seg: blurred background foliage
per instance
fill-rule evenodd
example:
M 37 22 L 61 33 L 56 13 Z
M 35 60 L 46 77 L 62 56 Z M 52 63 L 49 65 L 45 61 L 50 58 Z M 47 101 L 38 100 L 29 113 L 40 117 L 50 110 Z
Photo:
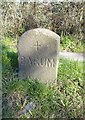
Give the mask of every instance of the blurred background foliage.
M 29 2 L 31 3 L 23 2 L 19 3 L 9 2 L 2 2 L 0 5 L 1 16 L 0 23 L 2 26 L 0 32 L 1 30 L 1 33 L 8 36 L 8 35 L 15 36 L 19 36 L 24 32 L 33 28 L 34 28 L 38 27 L 47 28 L 55 32 L 60 35 L 62 34 L 65 35 L 71 35 L 79 40 L 83 40 L 84 32 L 84 24 L 85 26 L 84 19 L 84 6 L 85 6 L 84 2 L 76 2 L 78 3 L 72 2 L 64 2 L 56 3 L 58 2 L 44 3 L 39 3 L 33 2 L 35 3 Z

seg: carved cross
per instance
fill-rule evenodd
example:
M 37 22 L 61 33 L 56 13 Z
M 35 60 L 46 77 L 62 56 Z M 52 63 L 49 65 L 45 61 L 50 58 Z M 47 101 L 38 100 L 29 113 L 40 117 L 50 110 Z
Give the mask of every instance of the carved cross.
M 41 46 L 38 41 L 37 42 L 34 46 L 35 46 L 37 51 L 38 51 L 40 46 Z

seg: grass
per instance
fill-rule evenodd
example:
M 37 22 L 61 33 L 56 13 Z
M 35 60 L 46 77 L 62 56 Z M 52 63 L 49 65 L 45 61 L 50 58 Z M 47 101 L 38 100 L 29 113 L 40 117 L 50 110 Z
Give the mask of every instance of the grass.
M 14 79 L 14 80 L 5 85 L 6 89 L 4 87 L 4 93 L 7 93 L 6 98 L 6 99 L 8 102 L 9 109 L 8 112 L 4 110 L 3 112 L 3 116 L 5 117 L 9 116 L 15 117 L 22 105 L 21 104 L 17 106 L 17 102 L 18 104 L 20 100 L 22 97 L 25 101 L 27 95 L 30 98 L 26 101 L 28 102 L 31 101 L 35 103 L 36 104 L 36 108 L 32 111 L 31 110 L 32 114 L 31 117 L 47 117 L 68 118 L 82 118 L 83 116 L 83 94 L 84 90 L 83 83 L 83 63 L 79 62 L 77 62 L 69 61 L 65 59 L 61 59 L 59 65 L 58 75 L 58 79 L 56 85 L 46 86 L 45 84 L 41 83 L 38 80 L 34 81 L 31 79 L 23 81 L 23 80 Z M 10 96 L 16 97 L 17 95 L 18 93 L 18 96 L 16 100 L 14 101 L 12 101 L 12 106 L 9 105 L 10 101 Z M 13 102 L 15 103 L 13 106 Z M 9 112 L 11 109 L 11 113 Z M 26 114 L 25 117 L 27 117 Z M 23 115 L 22 118 L 24 117 Z
M 0 42 L 2 45 L 5 52 L 5 50 L 11 52 L 15 52 L 16 54 L 17 50 L 17 40 L 14 36 L 14 38 L 10 37 L 4 37 L 4 39 L 0 41 Z
M 75 82 L 73 81 L 80 82 L 83 87 L 83 82 L 84 72 L 84 68 L 83 70 L 84 63 L 82 62 L 75 61 L 64 59 L 60 59 L 59 64 L 58 78 L 64 81 L 65 82 L 70 81 L 68 80 Z
M 61 44 L 60 45 L 61 51 L 65 50 L 66 51 L 74 52 L 81 53 L 85 52 L 84 49 L 84 40 L 78 40 L 74 38 L 71 36 L 61 36 Z
M 19 80 L 15 74 L 16 72 L 16 68 L 18 68 L 18 62 L 17 55 L 16 42 L 14 42 L 14 39 L 8 38 L 6 38 L 6 41 L 1 41 L 3 45 L 3 49 L 2 53 L 3 53 L 2 59 L 3 59 L 2 63 L 3 69 L 2 73 L 3 81 L 2 79 L 3 85 L 3 117 L 5 118 L 16 117 L 17 114 L 20 110 L 23 105 L 23 110 L 28 101 L 29 102 L 31 102 L 35 103 L 36 107 L 36 108 L 31 111 L 30 112 L 30 117 L 38 117 L 38 118 L 42 117 L 44 118 L 49 117 L 64 118 L 68 119 L 73 118 L 82 118 L 84 113 L 83 108 L 83 101 L 85 101 L 85 98 L 83 97 L 84 93 L 85 93 L 83 83 L 84 85 L 84 80 L 83 78 L 85 74 L 83 68 L 83 66 L 85 63 L 81 62 L 70 61 L 66 59 L 60 59 L 59 63 L 58 74 L 58 78 L 56 84 L 46 85 L 45 84 L 38 81 L 37 80 L 35 81 L 31 79 L 27 80 Z M 24 103 L 26 100 L 26 103 L 24 105 L 21 103 L 21 99 L 23 99 Z M 22 115 L 24 116 L 20 116 L 23 118 L 27 118 L 27 114 Z

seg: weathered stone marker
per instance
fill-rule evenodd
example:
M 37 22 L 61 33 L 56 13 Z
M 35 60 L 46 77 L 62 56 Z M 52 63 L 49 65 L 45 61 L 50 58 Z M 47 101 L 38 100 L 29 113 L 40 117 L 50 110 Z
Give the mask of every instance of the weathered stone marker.
M 56 78 L 57 80 L 57 75 L 58 61 L 59 49 L 60 37 L 55 33 L 47 29 L 39 28 L 35 29 L 33 29 L 26 32 L 20 37 L 18 45 L 18 50 L 19 56 L 18 54 L 19 66 L 19 75 L 22 79 L 26 79 L 30 77 L 34 79 L 38 79 L 43 82 L 47 83 L 49 82 L 53 82 Z

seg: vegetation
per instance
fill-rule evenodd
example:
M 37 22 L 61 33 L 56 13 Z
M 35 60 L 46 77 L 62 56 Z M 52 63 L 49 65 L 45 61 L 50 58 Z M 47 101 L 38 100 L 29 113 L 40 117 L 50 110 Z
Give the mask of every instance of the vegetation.
M 47 28 L 51 30 L 60 35 L 61 35 L 62 32 L 62 30 L 64 35 L 70 35 L 74 36 L 79 39 L 77 40 L 81 40 L 83 39 L 84 31 L 83 27 L 84 25 L 84 2 L 64 2 L 56 3 L 58 2 L 44 3 L 40 3 L 40 4 L 36 2 L 32 3 L 23 2 L 19 3 L 11 2 L 2 2 L 0 3 L 1 17 L 1 21 L 0 25 L 2 26 L 1 29 L 1 33 L 11 36 L 15 35 L 20 35 L 24 32 L 30 29 L 38 27 Z
M 60 47 L 61 51 L 65 51 L 74 52 L 83 53 L 85 51 L 84 48 L 84 43 L 85 45 L 84 41 L 79 40 L 79 41 L 75 39 L 77 38 L 73 38 L 72 36 L 62 36 L 61 34 L 61 39 L 60 43 L 61 41 Z
M 49 86 L 44 85 L 46 84 L 41 83 L 38 81 L 37 80 L 35 81 L 31 79 L 25 81 L 16 79 L 16 78 L 10 82 L 8 82 L 8 84 L 4 86 L 3 90 L 6 95 L 5 99 L 3 96 L 3 100 L 7 104 L 3 104 L 3 106 L 5 105 L 5 109 L 3 109 L 3 117 L 7 118 L 8 117 L 13 116 L 11 117 L 16 117 L 22 106 L 23 106 L 23 109 L 28 102 L 32 102 L 35 103 L 36 106 L 37 107 L 30 112 L 33 113 L 29 115 L 32 117 L 39 117 L 37 118 L 44 117 L 53 117 L 60 118 L 58 117 L 65 118 L 82 118 L 83 116 L 83 99 L 84 101 L 83 95 L 84 91 L 83 82 L 83 75 L 84 75 L 82 67 L 83 67 L 83 63 L 74 62 L 61 59 L 63 60 L 60 60 L 58 76 L 58 80 L 56 84 L 53 84 Z M 22 105 L 20 101 L 21 99 L 26 100 L 26 104 L 24 106 Z M 22 118 L 25 116 L 27 119 L 27 114 L 23 114 L 25 115 L 21 116 Z M 10 104 L 10 100 L 11 98 L 11 102 Z M 28 96 L 28 100 L 27 98 Z M 7 106 L 7 110 L 6 108 Z M 8 105 L 7 103 L 8 102 Z

